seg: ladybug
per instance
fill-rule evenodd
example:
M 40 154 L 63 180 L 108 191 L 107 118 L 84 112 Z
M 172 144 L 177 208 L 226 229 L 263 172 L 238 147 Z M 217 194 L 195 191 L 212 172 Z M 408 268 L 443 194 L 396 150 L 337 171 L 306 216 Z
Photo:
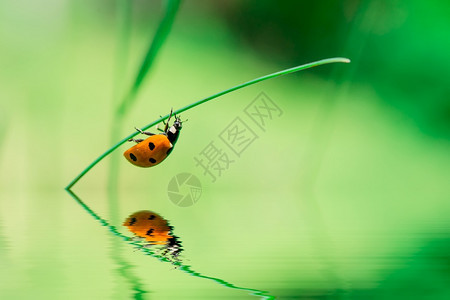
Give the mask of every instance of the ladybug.
M 172 151 L 174 146 L 178 139 L 182 125 L 181 118 L 174 115 L 175 119 L 173 125 L 169 128 L 169 122 L 172 116 L 172 109 L 166 124 L 163 120 L 164 126 L 165 124 L 164 130 L 158 129 L 163 133 L 157 134 L 143 131 L 137 128 L 134 128 L 142 134 L 149 135 L 148 139 L 130 139 L 129 142 L 136 142 L 137 144 L 125 151 L 123 155 L 130 163 L 136 166 L 143 167 L 152 167 L 162 162 Z

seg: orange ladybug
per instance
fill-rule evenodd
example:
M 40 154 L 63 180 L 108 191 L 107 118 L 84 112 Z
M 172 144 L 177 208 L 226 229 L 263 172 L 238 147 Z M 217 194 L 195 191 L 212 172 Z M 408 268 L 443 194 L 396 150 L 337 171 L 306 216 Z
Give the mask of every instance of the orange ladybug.
M 172 116 L 172 109 L 169 115 L 169 117 L 165 126 L 164 130 L 158 129 L 163 132 L 160 134 L 156 134 L 149 132 L 145 132 L 137 128 L 135 129 L 143 134 L 151 136 L 146 139 L 130 139 L 129 142 L 136 142 L 137 144 L 125 151 L 123 155 L 131 164 L 141 167 L 152 167 L 162 162 L 172 151 L 174 146 L 178 139 L 182 125 L 181 119 L 174 114 L 175 120 L 173 124 L 169 129 L 169 122 Z
M 158 214 L 154 212 L 146 210 L 142 210 L 132 214 L 124 221 L 123 225 L 137 237 L 145 241 L 141 246 L 146 248 L 161 245 L 163 250 L 162 255 L 169 258 L 173 261 L 179 261 L 178 256 L 182 250 L 181 243 L 178 238 L 178 237 L 172 234 L 172 228 L 166 220 Z

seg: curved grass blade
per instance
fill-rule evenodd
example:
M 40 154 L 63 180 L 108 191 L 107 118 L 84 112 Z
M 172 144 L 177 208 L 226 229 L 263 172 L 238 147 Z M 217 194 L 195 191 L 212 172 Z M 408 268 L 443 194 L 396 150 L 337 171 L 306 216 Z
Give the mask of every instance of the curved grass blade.
M 151 43 L 147 52 L 143 60 L 137 75 L 133 84 L 128 93 L 125 97 L 122 103 L 118 106 L 117 114 L 121 115 L 125 114 L 136 98 L 136 94 L 148 72 L 152 66 L 156 56 L 164 43 L 169 34 L 171 29 L 181 1 L 179 0 L 168 0 L 167 2 L 165 14 L 159 25 Z
M 226 94 L 234 91 L 257 83 L 266 80 L 289 74 L 321 65 L 333 63 L 348 63 L 351 61 L 346 58 L 329 58 L 291 68 L 270 74 L 251 80 L 233 87 L 210 96 L 193 103 L 173 112 L 179 114 L 190 109 Z M 73 179 L 65 189 L 68 190 L 77 182 L 91 169 L 99 162 L 120 146 L 140 133 L 136 131 L 121 140 L 101 155 L 83 170 L 78 176 Z M 143 131 L 167 119 L 169 116 L 168 114 L 141 128 Z

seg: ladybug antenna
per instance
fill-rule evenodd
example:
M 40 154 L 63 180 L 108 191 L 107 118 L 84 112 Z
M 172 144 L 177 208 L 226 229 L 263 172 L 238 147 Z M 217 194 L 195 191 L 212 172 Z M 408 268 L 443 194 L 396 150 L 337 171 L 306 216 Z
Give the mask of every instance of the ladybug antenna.
M 181 115 L 179 115 L 179 119 L 181 123 L 182 122 L 183 123 L 188 121 L 188 119 L 184 120 L 181 120 Z

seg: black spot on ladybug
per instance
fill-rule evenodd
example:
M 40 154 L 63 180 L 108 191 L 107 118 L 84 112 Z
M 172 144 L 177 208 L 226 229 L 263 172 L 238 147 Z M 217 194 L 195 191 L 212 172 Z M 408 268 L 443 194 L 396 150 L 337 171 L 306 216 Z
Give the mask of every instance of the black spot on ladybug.
M 171 148 L 167 150 L 166 154 L 168 155 L 172 152 L 173 148 L 172 146 Z
M 148 219 L 151 220 L 155 219 L 155 215 L 150 215 Z
M 149 161 L 152 163 L 156 163 L 156 160 L 154 158 L 150 158 Z
M 150 142 L 149 145 L 150 150 L 153 150 L 155 147 L 154 143 Z
M 137 220 L 134 216 L 133 218 L 131 218 L 129 225 L 130 226 L 131 226 L 137 222 Z
M 136 156 L 132 153 L 130 153 L 130 157 L 133 161 L 137 161 L 137 160 Z
M 152 234 L 154 230 L 155 229 L 149 229 L 146 233 L 146 235 L 151 236 L 152 236 Z

